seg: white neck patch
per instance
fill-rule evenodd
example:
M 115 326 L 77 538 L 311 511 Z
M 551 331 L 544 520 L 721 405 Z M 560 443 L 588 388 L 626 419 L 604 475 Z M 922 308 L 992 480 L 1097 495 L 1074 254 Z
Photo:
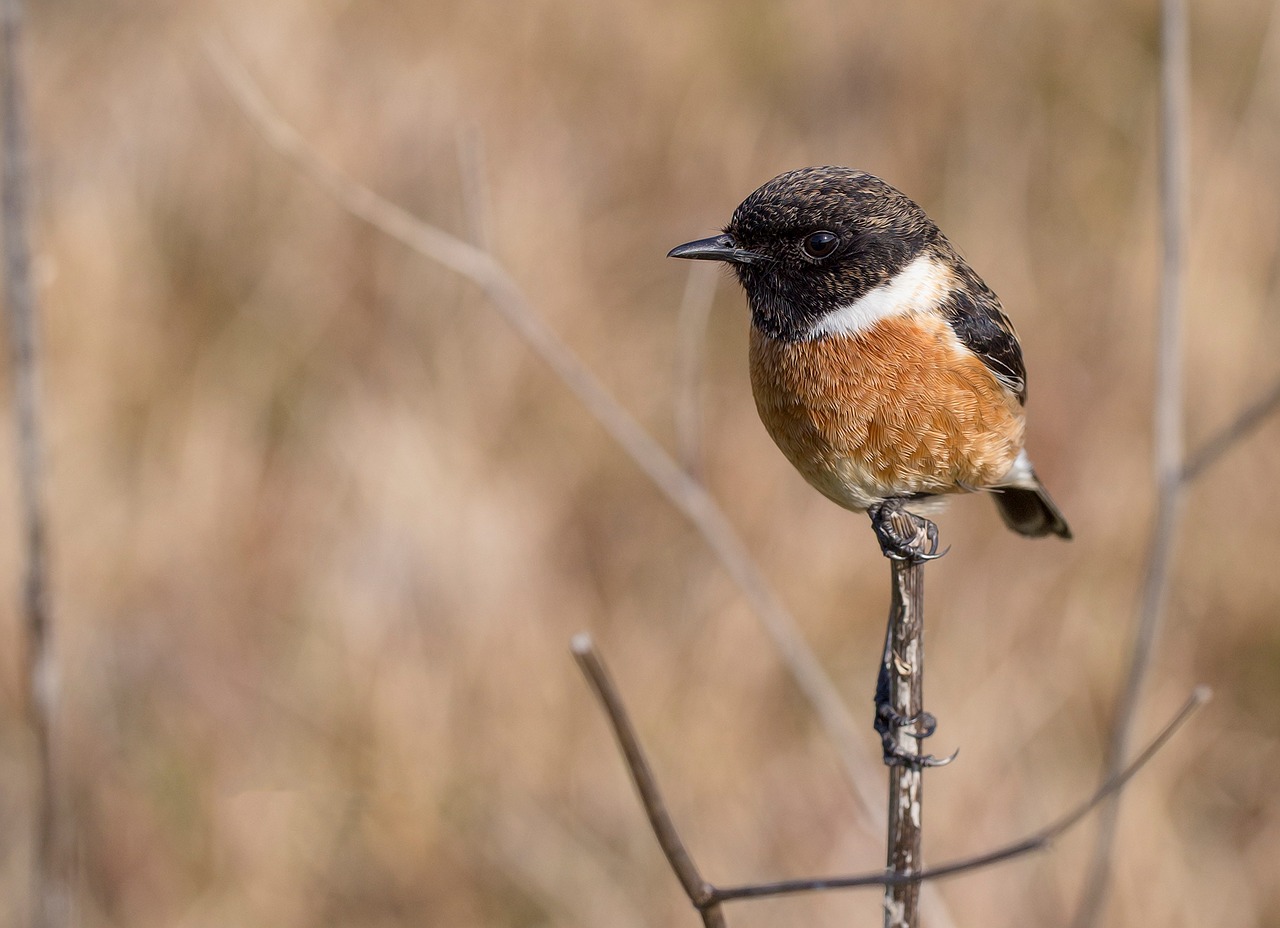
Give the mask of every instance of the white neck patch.
M 911 261 L 894 277 L 820 319 L 807 333 L 810 339 L 826 335 L 854 335 L 867 331 L 882 319 L 935 309 L 947 298 L 954 286 L 954 277 L 951 271 L 930 254 L 922 254 Z

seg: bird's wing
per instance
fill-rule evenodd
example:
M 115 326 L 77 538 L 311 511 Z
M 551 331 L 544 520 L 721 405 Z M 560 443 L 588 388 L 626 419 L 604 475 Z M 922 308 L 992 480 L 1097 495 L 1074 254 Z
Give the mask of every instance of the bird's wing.
M 954 291 L 942 308 L 961 342 L 978 356 L 993 374 L 1025 404 L 1026 396 L 1026 374 L 1020 345 L 1012 324 L 1002 310 L 999 300 L 991 290 L 979 281 L 975 281 L 976 285 Z

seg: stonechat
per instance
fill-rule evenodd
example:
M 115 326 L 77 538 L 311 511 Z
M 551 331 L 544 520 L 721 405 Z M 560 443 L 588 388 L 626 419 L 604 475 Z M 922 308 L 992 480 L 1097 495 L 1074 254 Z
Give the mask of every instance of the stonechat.
M 785 173 L 764 184 L 738 206 L 722 235 L 677 246 L 668 256 L 728 262 L 746 293 L 751 311 L 750 376 L 758 413 L 776 445 L 811 485 L 844 508 L 878 514 L 885 506 L 911 507 L 915 502 L 957 492 L 990 491 L 1007 526 L 1025 536 L 1072 537 L 1067 522 L 1037 477 L 1024 447 L 1026 374 L 1019 340 L 997 297 L 915 202 L 872 174 L 829 165 Z

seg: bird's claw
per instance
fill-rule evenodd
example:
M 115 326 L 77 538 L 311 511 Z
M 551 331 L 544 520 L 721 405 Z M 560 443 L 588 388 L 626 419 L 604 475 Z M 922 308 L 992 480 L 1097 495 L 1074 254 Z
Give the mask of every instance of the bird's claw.
M 868 511 L 878 541 L 884 556 L 894 560 L 922 563 L 944 556 L 948 549 L 938 552 L 939 541 L 937 527 L 930 521 L 905 509 L 900 499 L 890 499 L 871 507 Z
M 920 739 L 930 737 L 937 729 L 937 721 L 935 716 L 925 710 L 909 717 L 897 712 L 889 703 L 883 703 L 877 706 L 877 720 L 883 720 L 883 724 L 877 724 L 876 728 L 883 735 L 887 730 L 895 732 L 904 728 L 919 726 L 916 731 L 910 732 L 911 736 Z
M 934 735 L 937 728 L 937 719 L 930 713 L 923 711 L 909 717 L 901 715 L 887 702 L 877 702 L 875 728 L 881 736 L 884 762 L 887 766 L 930 767 L 940 767 L 951 763 L 958 754 L 958 750 L 948 757 L 938 758 L 932 755 L 919 755 L 899 747 L 897 736 L 902 729 L 916 728 L 907 735 L 920 740 Z
M 901 766 L 915 768 L 934 768 L 946 766 L 956 759 L 959 751 L 958 747 L 950 756 L 941 758 L 931 755 L 918 755 L 898 748 L 895 743 L 892 749 L 886 748 L 884 755 L 884 763 L 888 766 Z

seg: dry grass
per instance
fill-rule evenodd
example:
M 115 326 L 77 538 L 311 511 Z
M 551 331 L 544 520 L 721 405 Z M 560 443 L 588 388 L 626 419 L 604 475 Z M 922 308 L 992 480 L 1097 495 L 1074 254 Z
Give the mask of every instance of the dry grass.
M 30 50 L 45 323 L 63 760 L 77 829 L 77 909 L 83 925 L 646 925 L 695 923 L 640 817 L 611 742 L 565 650 L 571 632 L 590 627 L 614 666 L 692 849 L 710 879 L 729 882 L 876 867 L 883 848 L 863 831 L 832 752 L 743 602 L 701 543 L 468 286 L 350 218 L 262 144 L 222 91 L 200 50 L 211 29 L 227 36 L 283 112 L 336 163 L 416 213 L 459 233 L 468 229 L 458 138 L 483 138 L 491 245 L 542 312 L 650 429 L 674 447 L 677 311 L 689 269 L 662 258 L 669 246 L 714 230 L 750 188 L 801 163 L 851 163 L 877 172 L 920 200 L 1002 296 L 1020 329 L 1031 369 L 1031 448 L 1079 540 L 1030 544 L 1003 531 L 989 502 L 960 500 L 941 521 L 953 553 L 930 569 L 928 704 L 943 720 L 936 751 L 964 747 L 957 765 L 930 776 L 926 851 L 935 860 L 982 848 L 1042 823 L 1093 786 L 1125 657 L 1152 499 L 1149 418 L 1154 321 L 1156 9 L 1150 4 L 677 3 L 568 0 L 475 4 L 355 0 L 161 3 L 36 4 Z M 1112 925 L 1280 925 L 1280 719 L 1279 424 L 1271 422 L 1192 489 L 1166 629 L 1138 732 L 1149 732 L 1199 680 L 1220 698 L 1130 789 L 1122 816 Z M 1188 430 L 1193 444 L 1279 376 L 1280 17 L 1262 0 L 1208 0 L 1195 8 Z M 703 449 L 706 478 L 858 711 L 867 710 L 887 599 L 885 569 L 865 524 L 808 490 L 767 440 L 750 404 L 742 295 L 722 284 L 709 325 Z M 943 885 L 960 925 L 1061 924 L 1091 844 L 1083 831 L 1046 856 Z M 27 884 L 31 763 L 14 658 L 0 675 L 0 924 L 20 924 Z M 875 920 L 878 893 L 733 907 L 733 926 Z M 0 647 L 17 655 L 15 570 L 2 574 Z M 13 480 L 0 481 L 0 523 L 13 524 Z M 13 531 L 3 533 L 3 564 L 17 564 Z

